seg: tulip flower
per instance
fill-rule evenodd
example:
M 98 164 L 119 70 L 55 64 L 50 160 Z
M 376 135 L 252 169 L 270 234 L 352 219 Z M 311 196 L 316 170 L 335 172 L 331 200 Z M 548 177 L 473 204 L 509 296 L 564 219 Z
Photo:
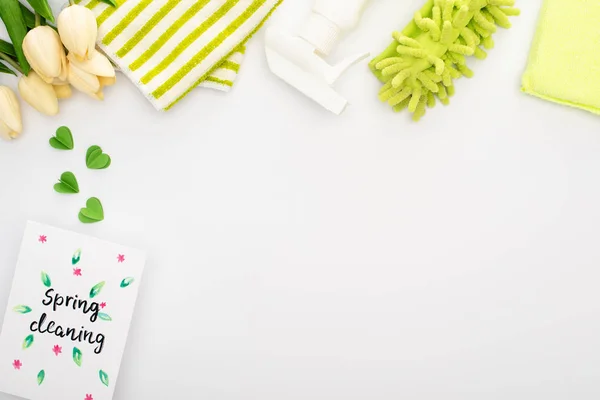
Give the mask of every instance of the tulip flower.
M 24 100 L 38 111 L 47 115 L 57 115 L 59 110 L 57 95 L 52 85 L 46 82 L 34 71 L 30 71 L 29 76 L 22 76 L 19 81 L 18 86 L 21 96 Z
M 26 58 L 31 66 L 44 81 L 51 83 L 56 79 L 65 81 L 67 72 L 66 65 L 66 56 L 59 36 L 54 29 L 47 26 L 38 26 L 27 33 L 23 42 L 23 50 Z
M 116 83 L 116 77 L 103 77 L 101 76 L 97 78 L 99 78 L 99 81 L 102 87 L 115 85 L 114 84 Z
M 22 124 L 20 106 L 17 98 L 14 92 L 9 88 L 5 86 L 0 86 L 0 137 L 7 140 L 13 139 L 19 136 L 22 131 Z
M 98 31 L 96 19 L 92 11 L 85 7 L 78 5 L 71 5 L 62 11 L 59 15 L 57 21 L 58 32 L 63 43 L 67 49 L 81 60 L 85 60 L 89 58 L 95 48 Z
M 68 65 L 68 79 L 69 83 L 78 90 L 87 94 L 94 98 L 102 100 L 103 98 L 102 87 L 97 76 L 78 68 L 76 64 L 70 63 Z
M 66 99 L 71 97 L 72 96 L 72 92 L 71 88 L 69 84 L 59 85 L 54 84 L 56 85 L 53 85 L 54 90 L 58 99 Z
M 99 77 L 114 78 L 116 74 L 113 66 L 106 56 L 94 49 L 90 54 L 88 59 L 82 61 L 77 59 L 77 56 L 70 52 L 67 58 L 70 64 L 73 65 L 79 69 Z

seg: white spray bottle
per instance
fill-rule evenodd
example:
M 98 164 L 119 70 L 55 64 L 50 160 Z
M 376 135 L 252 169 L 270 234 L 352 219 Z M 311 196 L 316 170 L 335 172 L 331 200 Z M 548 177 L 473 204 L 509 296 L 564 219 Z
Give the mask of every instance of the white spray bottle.
M 268 65 L 273 73 L 330 111 L 338 115 L 342 113 L 349 102 L 334 90 L 331 86 L 349 67 L 368 57 L 369 53 L 360 54 L 346 58 L 333 67 L 322 58 L 328 55 L 340 39 L 343 33 L 353 29 L 357 26 L 364 7 L 369 0 L 317 0 L 310 16 L 298 36 L 293 36 L 274 28 L 269 28 L 266 32 L 266 50 Z

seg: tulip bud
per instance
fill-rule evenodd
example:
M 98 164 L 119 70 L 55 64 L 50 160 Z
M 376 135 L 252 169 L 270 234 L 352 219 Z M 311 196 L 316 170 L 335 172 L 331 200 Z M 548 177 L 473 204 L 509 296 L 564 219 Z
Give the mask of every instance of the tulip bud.
M 67 85 L 54 85 L 53 87 L 55 92 L 58 99 L 66 99 L 71 97 L 72 96 L 72 92 L 71 88 L 69 84 L 65 84 Z
M 19 91 L 23 99 L 34 108 L 40 112 L 47 115 L 57 115 L 59 110 L 57 96 L 52 85 L 46 82 L 34 71 L 30 71 L 29 75 L 21 77 L 18 84 Z
M 30 65 L 44 81 L 51 83 L 53 79 L 62 76 L 66 71 L 63 72 L 63 67 L 66 63 L 65 54 L 62 44 L 58 35 L 55 30 L 47 26 L 39 26 L 28 32 L 23 41 L 23 51 Z
M 71 65 L 75 66 L 79 69 L 89 73 L 93 75 L 112 78 L 115 77 L 115 70 L 113 66 L 106 56 L 94 49 L 87 60 L 81 61 L 77 59 L 76 55 L 70 52 L 67 57 Z
M 97 76 L 89 73 L 80 69 L 75 65 L 69 62 L 68 71 L 68 79 L 69 83 L 73 85 L 76 89 L 89 95 L 94 98 L 98 98 L 98 92 L 101 91 L 101 86 Z
M 63 10 L 59 15 L 57 20 L 58 32 L 63 43 L 67 49 L 81 60 L 88 59 L 95 47 L 98 31 L 96 19 L 92 11 L 85 7 L 78 5 L 72 5 Z
M 103 87 L 107 86 L 111 86 L 115 84 L 116 82 L 116 77 L 105 77 L 99 76 L 98 78 L 101 86 Z
M 19 102 L 14 92 L 9 88 L 5 86 L 0 86 L 0 137 L 7 140 L 13 139 L 19 136 L 22 131 L 22 124 L 20 107 Z

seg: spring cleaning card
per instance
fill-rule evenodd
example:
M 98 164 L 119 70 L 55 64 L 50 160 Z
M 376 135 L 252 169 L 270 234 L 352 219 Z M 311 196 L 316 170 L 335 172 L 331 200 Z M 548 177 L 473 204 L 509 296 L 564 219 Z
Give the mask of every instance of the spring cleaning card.
M 145 263 L 145 254 L 141 251 L 37 223 L 29 222 L 26 228 L 0 337 L 0 391 L 31 400 L 111 400 L 113 396 Z

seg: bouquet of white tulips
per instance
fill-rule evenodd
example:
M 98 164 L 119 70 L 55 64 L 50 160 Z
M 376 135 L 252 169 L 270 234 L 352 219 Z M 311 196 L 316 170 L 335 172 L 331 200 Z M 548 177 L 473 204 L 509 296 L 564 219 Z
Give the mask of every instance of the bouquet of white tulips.
M 6 27 L 12 43 L 0 39 L 0 73 L 11 74 L 19 77 L 18 87 L 21 97 L 36 110 L 47 115 L 56 115 L 59 111 L 58 100 L 71 97 L 71 86 L 99 100 L 103 100 L 103 88 L 115 83 L 115 69 L 107 57 L 96 49 L 96 43 L 98 28 L 94 14 L 88 8 L 71 4 L 60 13 L 56 21 L 56 27 L 52 25 L 55 21 L 47 0 L 27 0 L 33 11 L 17 0 L 0 0 L 0 16 Z M 9 140 L 18 137 L 22 131 L 22 122 L 19 101 L 15 93 L 7 86 L 0 86 L 0 137 Z M 116 5 L 115 0 L 102 0 L 112 5 Z

